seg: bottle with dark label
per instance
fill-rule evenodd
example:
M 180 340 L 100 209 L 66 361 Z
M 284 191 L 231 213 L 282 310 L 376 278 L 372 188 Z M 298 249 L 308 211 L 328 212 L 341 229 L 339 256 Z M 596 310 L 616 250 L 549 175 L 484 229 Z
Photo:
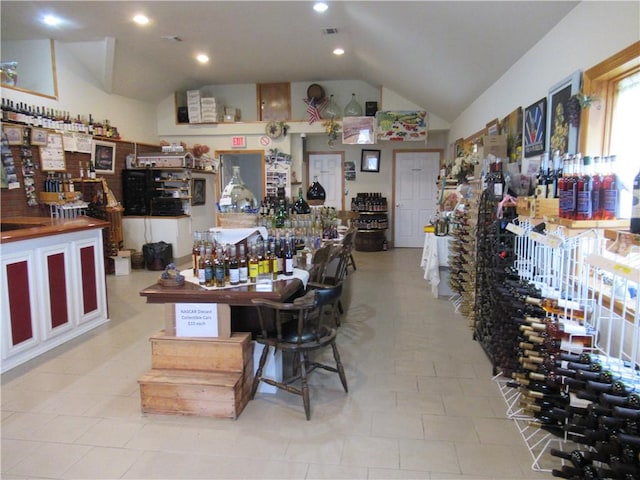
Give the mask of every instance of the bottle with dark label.
M 632 204 L 630 224 L 630 229 L 631 233 L 640 234 L 640 171 L 634 178 L 632 196 Z
M 215 285 L 214 276 L 214 267 L 212 259 L 212 250 L 209 246 L 205 249 L 204 260 L 205 282 L 205 286 L 211 287 Z
M 198 274 L 200 255 L 200 248 L 202 244 L 201 236 L 201 232 L 197 231 L 193 233 L 192 259 L 193 271 L 193 275 L 198 278 Z
M 600 201 L 601 197 L 602 182 L 600 157 L 596 155 L 593 159 L 592 178 L 592 217 L 597 220 L 602 219 L 602 208 L 603 206 Z
M 582 164 L 580 168 L 580 172 L 577 176 L 576 189 L 576 220 L 592 220 L 592 195 L 593 185 L 591 171 L 591 157 L 585 155 L 582 159 Z
M 225 287 L 225 265 L 223 247 L 219 245 L 216 251 L 216 256 L 214 262 L 214 282 L 216 287 Z
M 206 284 L 205 257 L 206 259 L 205 247 L 201 245 L 199 248 L 198 263 L 197 276 L 199 285 L 205 286 Z
M 616 157 L 614 155 L 608 157 L 606 170 L 606 174 L 603 179 L 604 202 L 603 205 L 603 219 L 608 220 L 615 219 L 617 214 L 619 198 L 618 185 L 618 180 L 615 171 L 615 165 Z

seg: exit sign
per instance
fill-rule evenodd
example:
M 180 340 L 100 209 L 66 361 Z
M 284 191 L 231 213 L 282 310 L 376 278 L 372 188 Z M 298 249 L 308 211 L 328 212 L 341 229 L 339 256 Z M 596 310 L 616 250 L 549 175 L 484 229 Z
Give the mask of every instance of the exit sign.
M 233 136 L 232 139 L 232 148 L 246 148 L 246 137 L 244 136 Z

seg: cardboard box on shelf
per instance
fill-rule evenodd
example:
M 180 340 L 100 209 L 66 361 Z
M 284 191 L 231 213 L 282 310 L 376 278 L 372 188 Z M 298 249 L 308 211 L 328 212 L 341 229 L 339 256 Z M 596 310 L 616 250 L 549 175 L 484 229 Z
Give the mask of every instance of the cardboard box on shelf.
M 507 135 L 490 135 L 492 136 L 484 135 L 483 140 L 482 154 L 481 158 L 486 158 L 490 154 L 491 154 L 502 159 L 507 159 Z

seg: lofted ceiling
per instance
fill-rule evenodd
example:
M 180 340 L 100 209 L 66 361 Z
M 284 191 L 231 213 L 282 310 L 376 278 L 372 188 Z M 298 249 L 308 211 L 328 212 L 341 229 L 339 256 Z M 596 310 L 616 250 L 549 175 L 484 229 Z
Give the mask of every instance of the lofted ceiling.
M 159 102 L 175 91 L 217 84 L 295 82 L 333 80 L 362 80 L 374 86 L 384 86 L 448 122 L 452 121 L 580 2 L 570 1 L 333 1 L 323 15 L 313 12 L 311 1 L 108 1 L 15 1 L 1 0 L 1 38 L 11 40 L 52 38 L 64 44 L 77 55 L 92 51 L 89 42 L 103 42 L 111 46 L 103 70 L 110 78 L 100 79 L 110 93 L 152 102 Z M 47 12 L 62 17 L 67 23 L 55 28 L 46 27 L 38 21 Z M 130 19 L 141 11 L 152 20 L 147 26 L 139 27 Z M 207 52 L 211 62 L 204 66 L 196 63 L 194 57 L 197 52 Z M 337 45 L 347 52 L 339 58 L 331 53 Z M 331 35 L 322 32 L 327 28 L 338 29 Z M 164 38 L 176 36 L 182 41 Z

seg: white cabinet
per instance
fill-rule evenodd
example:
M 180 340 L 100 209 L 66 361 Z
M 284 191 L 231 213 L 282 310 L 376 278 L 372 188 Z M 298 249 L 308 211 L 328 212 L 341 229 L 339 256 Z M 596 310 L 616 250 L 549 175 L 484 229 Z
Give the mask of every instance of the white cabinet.
M 103 254 L 102 229 L 94 229 L 6 243 L 2 247 L 0 282 L 2 286 L 0 293 L 2 338 L 1 342 L 2 372 L 6 371 L 108 321 L 106 289 Z

